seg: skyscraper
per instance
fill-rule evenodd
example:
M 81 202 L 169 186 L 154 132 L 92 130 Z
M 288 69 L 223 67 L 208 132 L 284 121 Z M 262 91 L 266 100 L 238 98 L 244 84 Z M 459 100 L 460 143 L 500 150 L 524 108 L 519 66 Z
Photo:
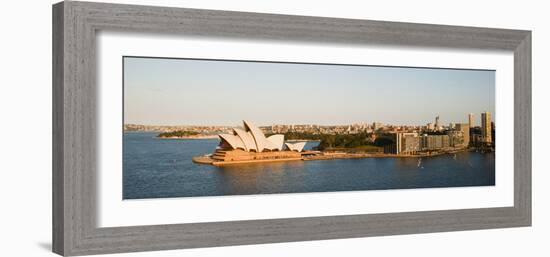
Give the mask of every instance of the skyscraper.
M 469 127 L 472 128 L 474 127 L 474 114 L 470 113 L 468 116 L 469 120 Z
M 436 116 L 435 121 L 435 129 L 438 130 L 439 130 L 440 126 L 439 120 L 439 116 Z
M 491 114 L 488 112 L 486 112 L 481 114 L 481 123 L 482 131 L 481 129 L 482 137 L 482 142 L 489 144 L 493 143 L 492 142 L 491 123 Z

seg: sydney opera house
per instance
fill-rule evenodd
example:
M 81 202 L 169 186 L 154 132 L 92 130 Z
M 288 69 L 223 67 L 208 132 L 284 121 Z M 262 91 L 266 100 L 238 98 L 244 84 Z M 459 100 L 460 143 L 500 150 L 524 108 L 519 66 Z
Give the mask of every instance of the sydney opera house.
M 232 134 L 220 134 L 220 143 L 215 152 L 211 157 L 210 163 L 215 165 L 219 164 L 241 162 L 283 161 L 286 160 L 299 160 L 303 157 L 301 153 L 306 143 L 304 142 L 290 143 L 284 141 L 284 135 L 277 134 L 266 137 L 260 129 L 249 122 L 243 120 L 243 128 L 237 128 L 233 129 Z

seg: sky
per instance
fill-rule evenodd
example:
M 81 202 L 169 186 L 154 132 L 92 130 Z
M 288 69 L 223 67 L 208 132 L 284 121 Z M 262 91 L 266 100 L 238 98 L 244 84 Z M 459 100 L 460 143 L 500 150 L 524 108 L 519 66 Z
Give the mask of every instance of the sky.
M 429 122 L 434 122 L 435 116 L 439 115 L 441 124 L 458 123 L 468 123 L 468 113 L 474 113 L 476 124 L 480 124 L 480 112 L 491 112 L 495 118 L 495 71 L 396 67 L 306 64 L 227 61 L 131 57 L 123 57 L 124 95 L 124 123 L 150 125 L 240 125 L 243 120 L 248 120 L 257 125 L 288 124 L 304 124 L 337 125 L 378 122 L 397 125 L 424 125 Z

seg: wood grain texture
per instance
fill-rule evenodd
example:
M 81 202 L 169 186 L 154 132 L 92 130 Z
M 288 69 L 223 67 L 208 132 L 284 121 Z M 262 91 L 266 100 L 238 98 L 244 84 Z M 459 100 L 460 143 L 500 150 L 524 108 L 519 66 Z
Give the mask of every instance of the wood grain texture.
M 77 255 L 203 247 L 373 236 L 526 226 L 531 224 L 531 37 L 530 31 L 450 26 L 283 15 L 110 4 L 68 1 L 53 5 L 53 227 L 53 251 L 62 255 Z M 401 45 L 424 47 L 460 48 L 514 51 L 515 124 L 514 207 L 356 215 L 181 224 L 104 228 L 97 228 L 96 183 L 97 144 L 96 137 L 96 56 L 95 37 L 98 30 L 129 32 L 142 32 L 215 37 L 324 43 Z
M 52 65 L 53 69 L 52 74 L 52 145 L 52 205 L 52 247 L 53 251 L 62 254 L 65 243 L 64 214 L 64 183 L 63 162 L 64 158 L 63 154 L 64 130 L 63 116 L 64 108 L 63 90 L 64 66 L 63 68 L 64 50 L 63 46 L 64 40 L 64 27 L 63 23 L 64 19 L 64 7 L 62 2 L 53 6 L 52 17 L 53 17 L 52 28 L 52 34 L 54 35 L 52 39 Z
M 532 209 L 531 204 L 531 155 L 532 145 L 531 118 L 531 56 L 531 33 L 529 32 L 517 47 L 514 52 L 514 152 L 514 206 L 520 214 L 518 215 L 523 218 L 526 225 L 531 225 Z

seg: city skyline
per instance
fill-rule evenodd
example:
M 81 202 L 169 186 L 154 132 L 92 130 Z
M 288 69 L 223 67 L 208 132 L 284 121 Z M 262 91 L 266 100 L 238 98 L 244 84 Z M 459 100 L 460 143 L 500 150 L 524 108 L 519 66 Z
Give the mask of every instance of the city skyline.
M 340 124 L 329 124 L 307 123 L 298 123 L 286 124 L 282 123 L 262 124 L 257 124 L 262 127 L 277 126 L 305 126 L 309 125 L 316 126 L 322 126 L 326 127 L 335 126 L 363 125 L 373 126 L 375 123 L 383 126 L 404 127 L 426 127 L 430 125 L 436 125 L 432 122 L 427 122 L 423 124 L 393 124 L 374 121 L 370 122 L 360 122 Z M 239 127 L 239 125 L 231 124 L 211 124 L 207 125 L 201 124 L 196 125 L 192 124 L 173 124 L 169 125 L 155 124 L 129 123 L 124 123 L 124 125 L 140 125 L 147 126 L 170 127 L 230 127 Z M 482 117 L 480 122 L 474 122 L 475 126 L 470 126 L 471 123 L 469 119 L 465 122 L 451 122 L 444 124 L 439 125 L 443 127 L 447 127 L 451 124 L 457 125 L 466 124 L 473 128 L 476 127 L 483 127 L 483 119 Z M 489 117 L 489 123 L 494 123 L 496 122 Z M 490 112 L 486 112 L 478 114 L 483 117 L 483 114 L 488 113 L 490 114 Z
M 340 125 L 378 122 L 391 125 L 422 126 L 434 121 L 436 116 L 440 116 L 440 124 L 459 123 L 469 123 L 468 114 L 474 113 L 475 126 L 480 126 L 480 114 L 484 112 L 495 113 L 495 71 L 366 66 L 331 65 L 227 61 L 124 57 L 124 123 L 148 125 L 209 125 L 232 126 L 244 119 L 253 120 L 257 125 L 290 124 Z

